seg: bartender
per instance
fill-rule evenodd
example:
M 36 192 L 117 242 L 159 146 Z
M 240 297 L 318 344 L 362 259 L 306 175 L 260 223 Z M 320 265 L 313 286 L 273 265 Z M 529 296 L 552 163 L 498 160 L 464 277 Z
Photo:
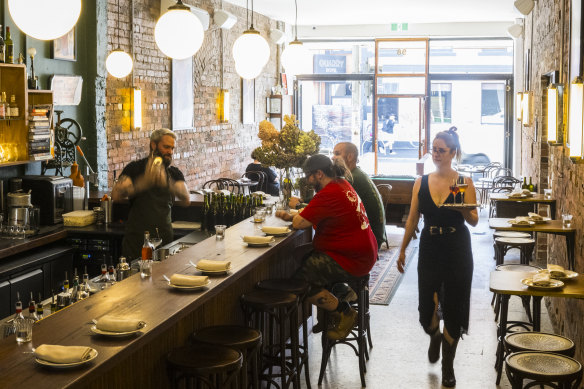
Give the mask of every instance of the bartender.
M 124 168 L 118 182 L 113 186 L 112 197 L 114 201 L 129 198 L 130 208 L 128 219 L 125 225 L 125 233 L 122 244 L 122 255 L 132 259 L 140 256 L 144 240 L 144 231 L 148 231 L 152 234 L 156 234 L 157 227 L 164 246 L 173 240 L 173 232 L 171 222 L 171 209 L 174 200 L 177 205 L 186 206 L 190 205 L 190 195 L 183 174 L 178 168 L 171 166 L 173 153 L 175 147 L 176 135 L 173 131 L 164 128 L 153 131 L 150 137 L 150 155 L 140 160 L 131 162 Z

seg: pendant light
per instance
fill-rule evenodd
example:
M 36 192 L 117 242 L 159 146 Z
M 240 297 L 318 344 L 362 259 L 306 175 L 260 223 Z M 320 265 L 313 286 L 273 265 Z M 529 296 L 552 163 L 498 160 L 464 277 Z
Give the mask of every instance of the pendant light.
M 281 61 L 286 73 L 292 75 L 305 74 L 312 73 L 312 70 L 310 54 L 302 42 L 299 41 L 297 37 L 297 0 L 295 0 L 295 39 L 291 42 L 290 42 L 281 55 Z
M 251 24 L 248 30 L 244 31 L 243 33 L 234 43 L 232 51 L 235 62 L 235 68 L 237 73 L 244 79 L 252 79 L 257 77 L 262 71 L 269 59 L 270 55 L 270 49 L 267 42 L 253 26 L 253 0 L 252 5 Z
M 118 47 L 109 54 L 106 60 L 106 68 L 109 73 L 114 77 L 119 78 L 123 78 L 127 76 L 132 70 L 133 65 L 133 61 L 131 56 L 119 47 L 119 24 L 120 13 L 119 4 L 119 0 L 117 0 L 117 27 L 116 31 Z M 132 22 L 132 32 L 133 30 L 133 20 Z
M 174 59 L 185 59 L 192 56 L 198 51 L 202 44 L 204 39 L 204 29 L 202 24 L 198 17 L 193 14 L 188 6 L 184 5 L 181 0 L 177 0 L 176 4 L 168 8 L 168 11 L 161 16 L 157 22 L 155 27 L 154 34 L 155 41 L 159 49 L 167 56 Z
M 51 1 L 43 0 L 8 0 L 8 8 L 10 15 L 20 30 L 28 36 L 41 40 L 51 40 L 56 39 L 68 33 L 76 24 L 81 12 L 81 0 L 55 0 Z

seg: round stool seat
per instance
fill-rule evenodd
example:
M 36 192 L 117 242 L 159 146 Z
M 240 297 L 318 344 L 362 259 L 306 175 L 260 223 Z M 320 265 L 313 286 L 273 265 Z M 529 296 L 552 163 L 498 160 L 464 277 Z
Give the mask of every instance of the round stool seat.
M 204 375 L 215 374 L 240 368 L 242 364 L 242 355 L 239 351 L 229 348 L 220 346 L 198 343 L 194 345 L 173 350 L 167 355 L 167 362 L 175 369 L 179 369 L 184 372 L 189 373 L 191 372 L 200 375 Z
M 299 279 L 270 279 L 259 281 L 256 286 L 261 289 L 274 290 L 286 292 L 291 293 L 297 295 L 301 295 L 305 294 L 308 290 L 310 286 L 306 281 Z
M 275 308 L 297 304 L 298 298 L 296 295 L 290 293 L 279 291 L 253 290 L 241 296 L 242 301 L 251 306 L 261 306 L 267 308 Z
M 217 326 L 207 327 L 197 331 L 193 335 L 193 340 L 198 342 L 215 344 L 234 348 L 238 350 L 246 349 L 255 345 L 262 341 L 262 336 L 260 332 L 252 328 L 233 325 L 223 325 Z
M 541 270 L 542 270 L 542 268 L 537 266 L 532 265 L 512 264 L 504 264 L 496 266 L 495 270 L 498 271 L 508 271 L 529 272 L 537 272 Z
M 497 237 L 496 239 L 495 237 L 495 242 L 500 244 L 521 245 L 535 244 L 535 240 L 531 238 L 524 238 L 504 237 Z
M 508 368 L 528 378 L 532 377 L 539 379 L 545 379 L 551 381 L 560 378 L 568 377 L 572 375 L 577 374 L 581 371 L 582 365 L 577 361 L 572 358 L 559 354 L 544 352 L 525 351 L 511 354 L 506 359 L 506 364 Z
M 499 237 L 518 238 L 531 238 L 530 234 L 525 232 L 509 231 L 495 231 L 493 234 L 494 237 Z
M 515 332 L 505 336 L 505 341 L 508 347 L 513 351 L 541 351 L 552 352 L 569 356 L 573 355 L 575 345 L 573 341 L 568 338 L 555 334 L 536 332 Z

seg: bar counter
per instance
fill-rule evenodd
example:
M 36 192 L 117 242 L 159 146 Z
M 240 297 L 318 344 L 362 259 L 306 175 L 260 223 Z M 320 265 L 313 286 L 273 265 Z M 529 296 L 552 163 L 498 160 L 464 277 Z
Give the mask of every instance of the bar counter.
M 152 278 L 141 279 L 139 273 L 87 299 L 81 301 L 34 324 L 32 342 L 18 345 L 13 334 L 0 342 L 0 380 L 2 387 L 105 388 L 119 387 L 162 388 L 168 387 L 165 358 L 168 352 L 185 344 L 194 329 L 217 324 L 243 324 L 243 317 L 239 302 L 240 295 L 253 289 L 256 282 L 264 279 L 289 277 L 300 264 L 300 254 L 295 248 L 311 241 L 311 230 L 292 231 L 288 236 L 276 238 L 272 246 L 264 248 L 249 248 L 242 241 L 240 236 L 261 234 L 260 227 L 247 219 L 226 230 L 225 240 L 218 242 L 213 236 L 154 266 Z M 95 360 L 79 368 L 57 370 L 45 368 L 36 364 L 30 350 L 42 344 L 77 345 L 93 347 L 100 353 Z M 203 259 L 231 260 L 231 270 L 227 275 L 212 277 L 210 286 L 202 291 L 182 292 L 171 289 L 161 275 L 170 276 L 175 273 L 198 274 L 188 262 Z M 90 329 L 92 319 L 98 319 L 106 314 L 140 319 L 148 324 L 140 334 L 127 338 L 108 338 L 92 335 Z M 286 225 L 283 221 L 271 216 L 262 225 Z

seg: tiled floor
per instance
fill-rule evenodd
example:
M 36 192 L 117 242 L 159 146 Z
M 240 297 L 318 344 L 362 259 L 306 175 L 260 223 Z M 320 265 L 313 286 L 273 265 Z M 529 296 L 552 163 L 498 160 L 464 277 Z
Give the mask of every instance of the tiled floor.
M 366 374 L 367 388 L 374 389 L 426 389 L 441 388 L 441 374 L 440 361 L 435 364 L 430 364 L 427 359 L 427 349 L 430 339 L 424 332 L 418 322 L 417 302 L 417 257 L 414 262 L 410 263 L 400 287 L 389 306 L 371 305 L 371 329 L 374 346 L 371 350 Z M 471 304 L 471 321 L 468 335 L 459 344 L 455 361 L 455 371 L 458 389 L 472 389 L 495 388 L 496 373 L 494 368 L 496 344 L 496 327 L 493 310 L 490 304 L 492 296 L 488 289 L 489 274 L 494 267 L 492 240 L 492 231 L 488 228 L 487 211 L 483 210 L 480 215 L 481 219 L 477 227 L 471 229 L 474 259 L 474 271 Z M 322 388 L 340 389 L 361 387 L 357 359 L 352 350 L 345 346 L 339 346 L 332 353 L 323 383 Z M 313 387 L 317 387 L 321 353 L 320 335 L 311 335 L 310 356 L 311 382 Z M 524 319 L 524 313 L 519 298 L 511 298 L 509 314 L 510 319 Z M 551 331 L 551 325 L 544 307 L 542 314 L 542 331 Z M 499 388 L 511 388 L 504 374 Z M 518 250 L 513 250 L 505 257 L 518 260 Z M 400 245 L 401 241 L 395 241 L 390 244 Z M 392 229 L 392 232 L 399 232 L 404 230 Z M 302 382 L 303 389 L 306 382 Z

